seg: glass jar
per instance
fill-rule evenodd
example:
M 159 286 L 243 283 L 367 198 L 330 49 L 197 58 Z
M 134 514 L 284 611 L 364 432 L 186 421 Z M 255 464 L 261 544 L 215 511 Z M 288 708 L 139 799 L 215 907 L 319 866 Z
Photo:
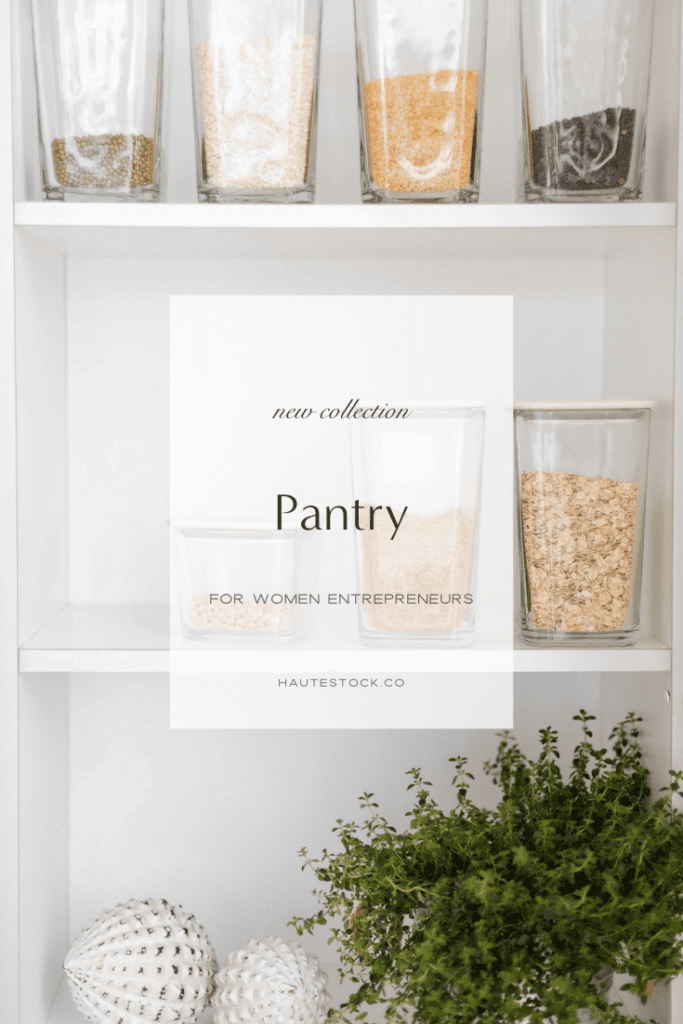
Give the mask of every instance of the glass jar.
M 396 406 L 397 419 L 355 419 L 351 424 L 354 493 L 360 505 L 360 531 L 356 533 L 358 588 L 363 597 L 359 611 L 360 638 L 367 645 L 387 647 L 460 647 L 474 642 L 478 532 L 485 415 L 483 407 Z
M 257 4 L 250 0 L 189 0 L 195 119 L 198 197 L 201 202 L 312 202 L 314 197 L 318 80 L 322 0 L 270 0 Z
M 187 638 L 213 641 L 225 646 L 263 646 L 291 641 L 305 634 L 311 628 L 319 597 L 316 592 L 319 554 L 319 542 L 316 534 L 296 528 L 278 530 L 276 524 L 267 519 L 216 524 L 173 523 L 175 571 L 182 631 Z
M 483 97 L 487 0 L 432 0 L 428 5 L 416 0 L 355 0 L 358 90 L 361 137 L 361 184 L 363 202 L 478 202 L 479 195 L 480 146 Z
M 517 512 L 520 559 L 521 636 L 526 642 L 540 646 L 621 646 L 633 644 L 638 637 L 650 419 L 653 402 L 522 403 L 515 406 L 515 433 Z
M 655 0 L 519 0 L 521 47 L 521 94 L 524 130 L 520 199 L 532 202 L 611 202 L 641 199 L 644 150 Z
M 156 201 L 161 197 L 163 156 L 161 144 L 164 8 L 164 0 L 32 0 L 34 44 L 43 195 L 45 199 L 87 201 Z

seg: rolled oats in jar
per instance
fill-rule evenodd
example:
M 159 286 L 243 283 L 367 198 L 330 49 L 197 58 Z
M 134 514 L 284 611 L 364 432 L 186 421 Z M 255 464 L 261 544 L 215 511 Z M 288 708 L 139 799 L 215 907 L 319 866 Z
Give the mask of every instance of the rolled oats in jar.
M 632 644 L 638 638 L 650 419 L 653 402 L 602 402 L 546 403 L 519 403 L 515 409 L 516 478 L 520 569 L 521 637 L 529 643 L 544 646 L 620 646 Z

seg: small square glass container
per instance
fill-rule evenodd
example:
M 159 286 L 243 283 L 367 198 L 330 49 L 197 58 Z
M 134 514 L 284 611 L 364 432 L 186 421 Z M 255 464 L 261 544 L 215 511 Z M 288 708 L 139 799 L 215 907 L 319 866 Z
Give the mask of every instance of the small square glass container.
M 518 403 L 515 407 L 515 473 L 520 575 L 521 638 L 536 646 L 567 647 L 610 647 L 631 645 L 638 639 L 650 422 L 653 402 L 605 401 L 581 402 Z
M 317 534 L 298 528 L 278 529 L 271 519 L 216 523 L 176 522 L 172 524 L 177 585 L 182 631 L 187 638 L 210 641 L 226 646 L 263 646 L 290 642 L 304 635 L 311 627 L 314 619 L 319 556 L 319 540 Z

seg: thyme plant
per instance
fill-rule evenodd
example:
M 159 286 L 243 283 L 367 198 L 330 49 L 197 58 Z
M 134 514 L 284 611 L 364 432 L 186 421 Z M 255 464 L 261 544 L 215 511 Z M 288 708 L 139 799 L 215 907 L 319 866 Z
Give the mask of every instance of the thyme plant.
M 438 807 L 419 769 L 408 772 L 415 797 L 407 830 L 398 833 L 379 812 L 372 793 L 364 793 L 360 803 L 370 815 L 363 824 L 339 820 L 335 829 L 342 852 L 323 851 L 320 859 L 312 859 L 305 847 L 300 853 L 325 888 L 313 890 L 321 907 L 315 915 L 291 921 L 300 935 L 332 919 L 329 943 L 336 942 L 341 960 L 340 975 L 357 985 L 352 995 L 333 1016 L 345 1021 L 365 1021 L 369 1004 L 384 1003 L 386 1021 L 414 1020 L 420 1024 L 512 1024 L 526 1020 L 537 1024 L 554 1014 L 561 1024 L 575 1024 L 579 1007 L 610 1024 L 631 1020 L 618 1002 L 609 1004 L 591 979 L 604 967 L 632 977 L 624 986 L 645 1000 L 648 981 L 668 982 L 683 969 L 683 816 L 672 801 L 681 788 L 683 772 L 670 772 L 671 782 L 652 803 L 639 741 L 638 718 L 632 713 L 612 730 L 609 749 L 595 749 L 589 725 L 595 718 L 582 710 L 576 717 L 584 736 L 575 749 L 570 777 L 564 782 L 558 763 L 557 731 L 541 729 L 538 760 L 527 759 L 510 733 L 502 733 L 495 760 L 483 766 L 503 795 L 495 811 L 478 807 L 468 796 L 471 779 L 466 757 L 454 757 L 456 806 L 447 813 Z

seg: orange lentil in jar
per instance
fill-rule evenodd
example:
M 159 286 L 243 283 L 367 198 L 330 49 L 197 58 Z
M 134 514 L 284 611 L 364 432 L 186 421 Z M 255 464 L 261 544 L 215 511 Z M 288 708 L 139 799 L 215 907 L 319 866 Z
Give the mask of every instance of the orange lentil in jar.
M 460 69 L 404 75 L 370 81 L 365 84 L 365 100 L 368 143 L 373 185 L 395 192 L 446 192 L 464 188 L 470 183 L 479 71 Z

